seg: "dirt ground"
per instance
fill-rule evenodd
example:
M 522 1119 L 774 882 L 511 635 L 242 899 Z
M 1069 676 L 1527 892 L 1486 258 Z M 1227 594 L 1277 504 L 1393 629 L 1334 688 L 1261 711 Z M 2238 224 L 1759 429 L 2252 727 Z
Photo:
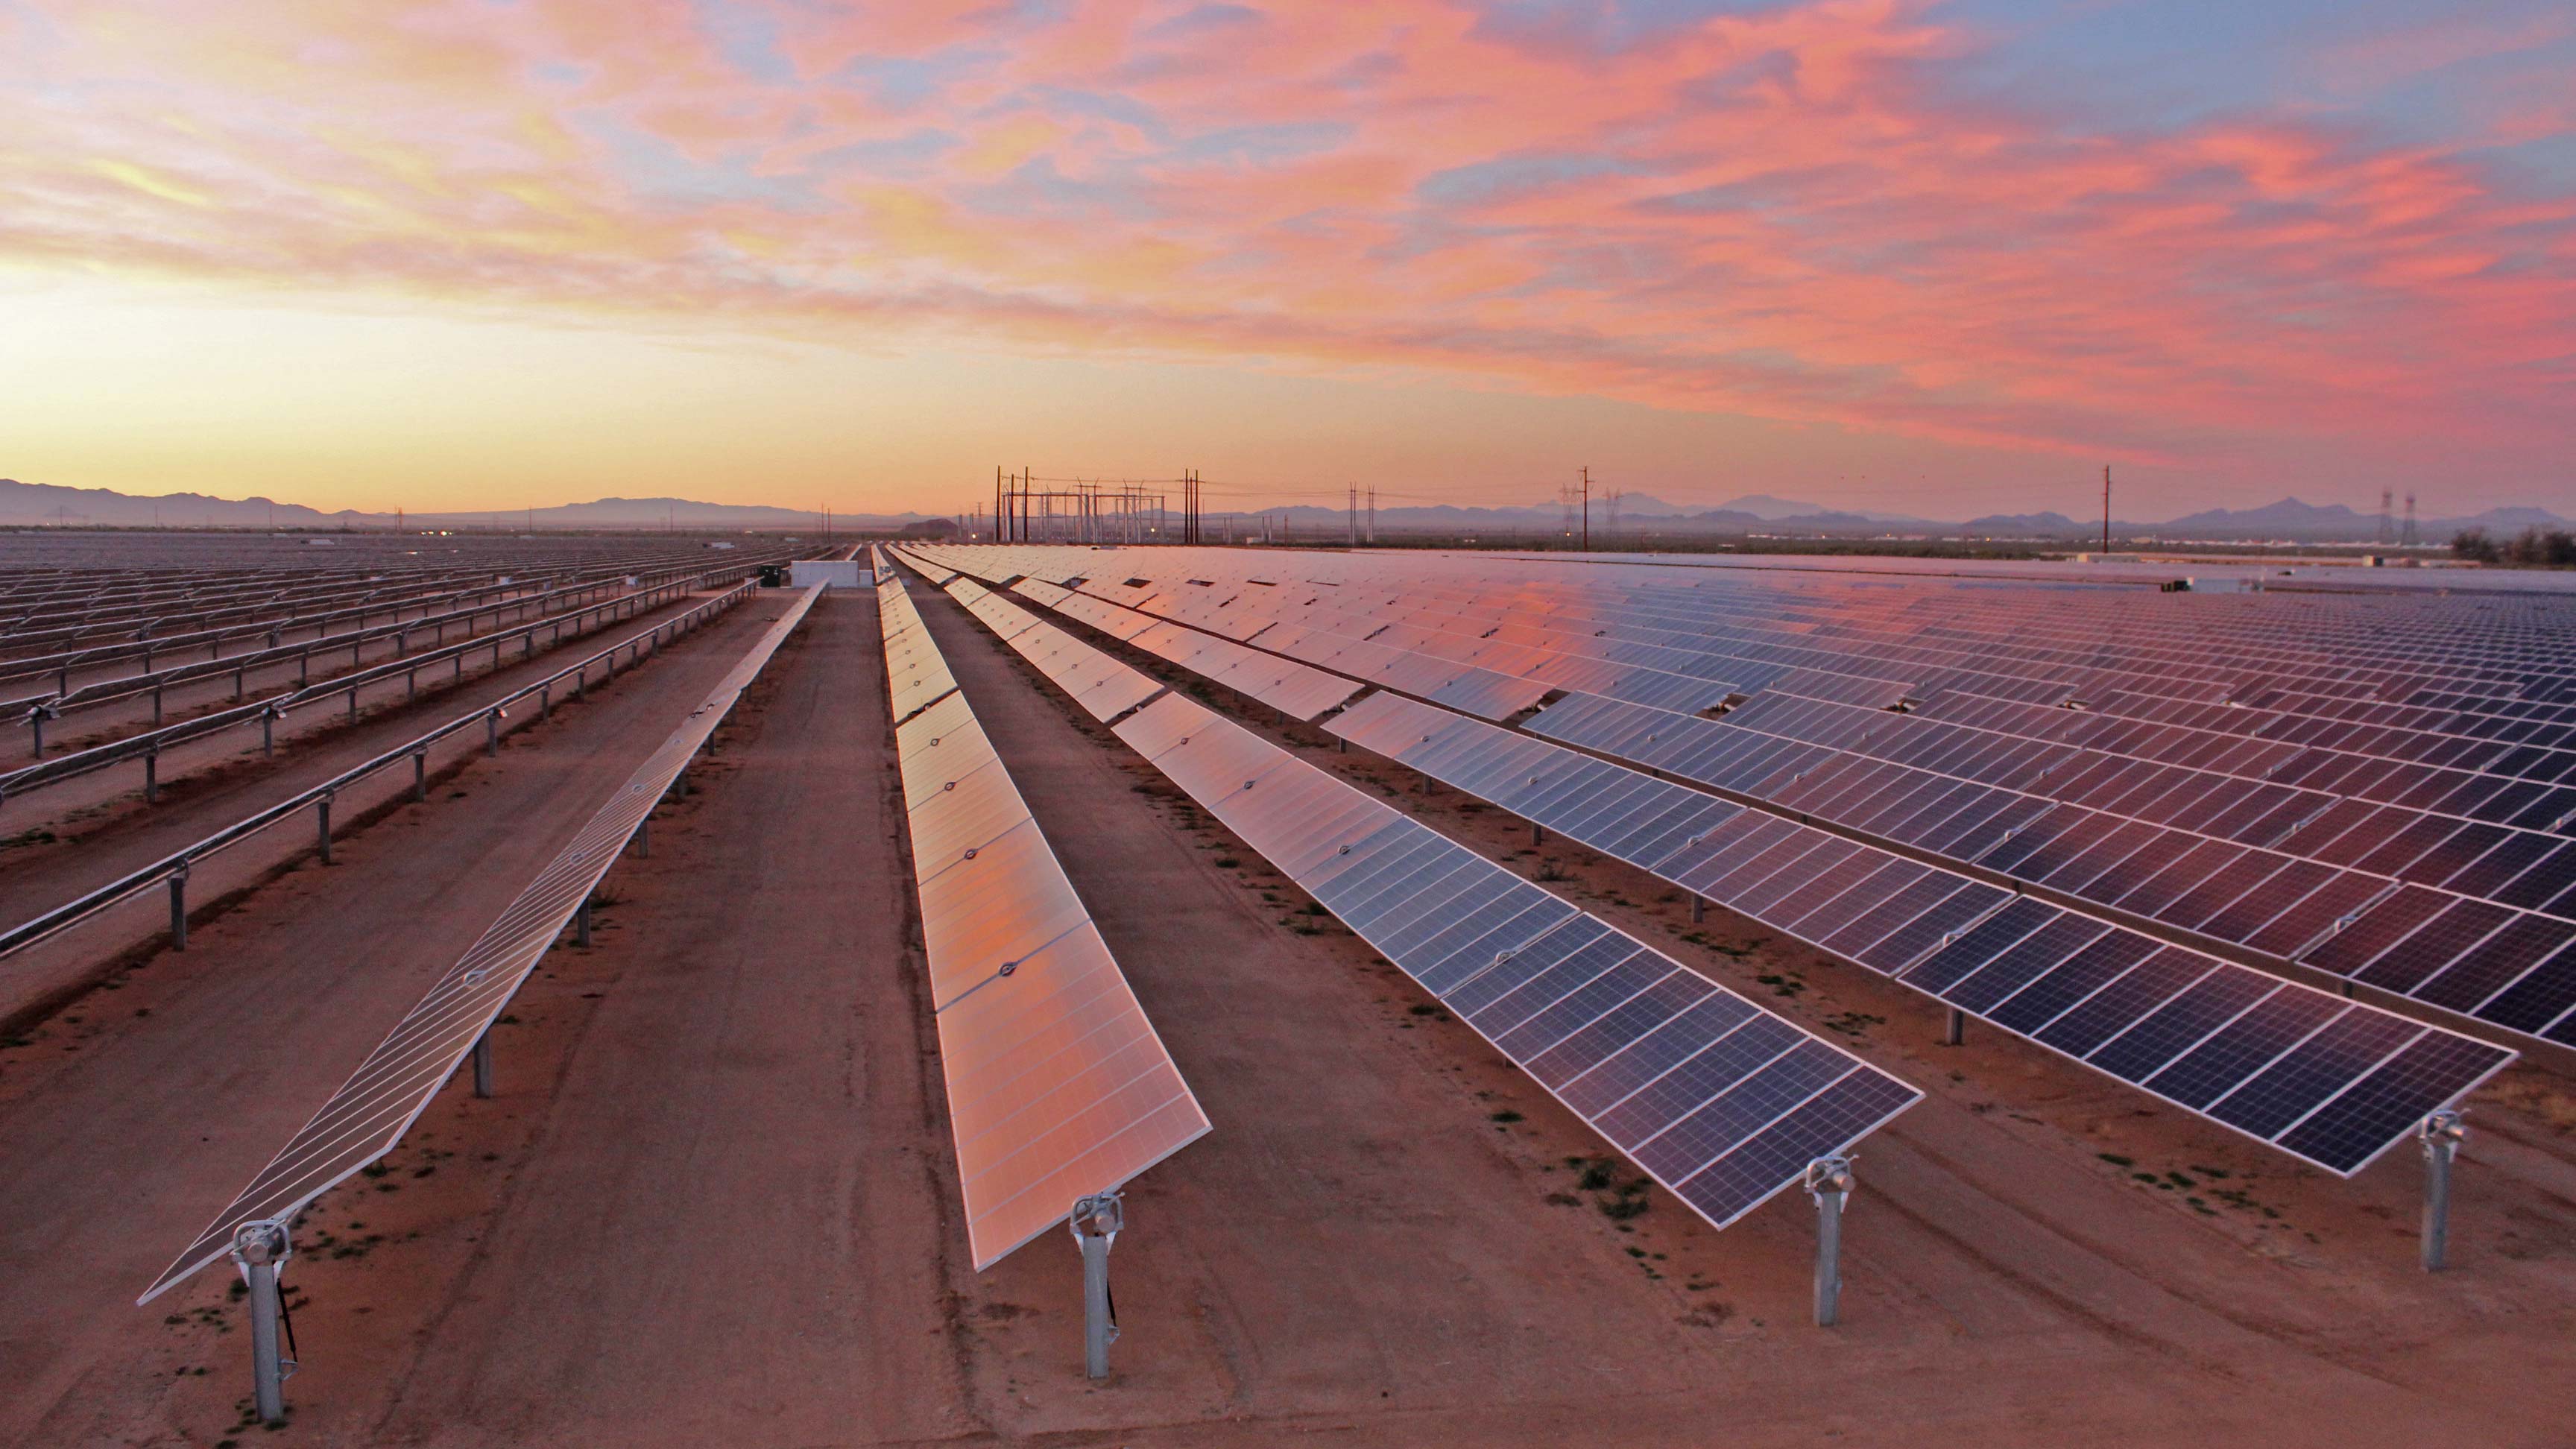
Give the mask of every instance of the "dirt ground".
M 2338 1183 L 1988 1032 L 1943 1048 L 1936 1011 L 1853 968 L 1688 913 L 1648 877 L 1556 847 L 1528 856 L 1526 827 L 1297 729 L 1283 737 L 1686 958 L 1929 1089 L 1928 1101 L 1864 1144 L 1846 1237 L 1844 1325 L 1806 1322 L 1813 1211 L 1792 1194 L 1720 1236 L 1609 1159 L 1587 1130 L 1057 696 L 951 603 L 916 591 L 957 675 L 1215 1127 L 1136 1183 L 1112 1268 L 1124 1334 L 1105 1385 L 1081 1378 L 1077 1263 L 1069 1240 L 1040 1239 L 980 1277 L 968 1270 L 894 787 L 873 604 L 831 595 L 756 687 L 701 791 L 656 823 L 653 855 L 616 870 L 594 950 L 558 949 L 511 1009 L 493 1102 L 450 1088 L 382 1174 L 346 1185 L 308 1214 L 289 1275 L 304 1366 L 287 1387 L 294 1420 L 273 1439 L 237 1424 L 248 1373 L 240 1310 L 214 1271 L 142 1311 L 130 1297 L 580 820 L 569 799 L 621 776 L 757 628 L 762 608 L 634 679 L 631 706 L 549 726 L 597 733 L 474 767 L 469 800 L 408 812 L 351 844 L 346 865 L 260 891 L 206 931 L 227 944 L 136 980 L 77 1037 L 0 1076 L 0 1161 L 38 1166 L 0 1181 L 0 1441 L 42 1444 L 1259 1444 L 1875 1443 L 2564 1444 L 2576 1419 L 2576 1175 L 2563 1082 L 2519 1071 L 2478 1101 L 2455 1214 L 2456 1270 L 2430 1279 L 2413 1268 L 2411 1160 Z

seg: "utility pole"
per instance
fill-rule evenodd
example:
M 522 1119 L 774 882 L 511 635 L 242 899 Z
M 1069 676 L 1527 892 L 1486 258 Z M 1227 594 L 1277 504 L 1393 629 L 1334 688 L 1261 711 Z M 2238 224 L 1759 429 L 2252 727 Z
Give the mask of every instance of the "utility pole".
M 2417 517 L 2417 498 L 2415 493 L 2411 491 L 2405 497 L 2404 503 L 2405 507 L 2402 541 L 2407 546 L 2415 546 L 2419 541 Z
M 2101 547 L 2103 553 L 2107 554 L 2110 549 L 2111 493 L 2111 467 L 2105 464 L 2103 471 L 2103 505 Z
M 1358 544 L 1358 492 L 1355 482 L 1347 485 L 1346 514 L 1347 547 L 1356 548 Z
M 1582 487 L 1582 522 L 1581 545 L 1583 551 L 1589 552 L 1589 499 L 1590 493 L 1588 471 L 1588 464 L 1581 469 Z
M 2383 488 L 2379 518 L 2378 543 L 2383 546 L 2392 542 L 2392 528 L 2391 515 L 2393 503 L 2393 490 Z
M 1371 485 L 1368 494 L 1367 542 L 1373 545 L 1376 541 L 1375 523 L 1376 485 Z

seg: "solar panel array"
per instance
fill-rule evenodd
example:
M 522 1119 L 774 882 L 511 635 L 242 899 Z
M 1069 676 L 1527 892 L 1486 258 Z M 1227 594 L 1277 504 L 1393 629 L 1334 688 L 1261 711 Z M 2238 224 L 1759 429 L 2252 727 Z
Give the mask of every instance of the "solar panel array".
M 489 1028 L 617 858 L 623 847 L 810 608 L 819 590 L 803 591 L 670 736 L 624 783 L 365 1059 L 341 1088 L 137 1300 L 146 1303 L 231 1250 L 238 1227 L 290 1217 L 392 1149 Z
M 1312 661 L 1362 643 L 1406 657 L 1346 671 L 1442 703 L 1436 681 L 1478 667 L 1570 691 L 1540 716 L 1539 730 L 2021 884 L 2168 939 L 2331 973 L 2505 1030 L 2576 1045 L 2576 600 L 2560 597 L 2180 595 L 2043 580 L 1901 578 L 1781 569 L 1586 564 L 1472 556 L 1293 555 L 1158 549 L 1147 580 L 1083 580 L 1078 592 Z M 946 549 L 931 554 L 990 577 L 1068 578 L 1098 556 L 1077 549 Z M 1733 699 L 1722 719 L 1693 718 Z
M 956 686 L 899 578 L 888 572 L 876 588 L 889 675 L 894 680 L 897 747 L 941 1058 L 972 1254 L 979 1272 L 1066 1218 L 1078 1198 L 1111 1191 L 1210 1130 L 1207 1118 L 1175 1066 L 962 693 Z
M 1921 1098 L 1919 1091 L 1711 982 L 1639 941 L 1184 697 L 1164 693 L 1116 723 L 1114 731 L 1189 795 L 1709 1222 L 1722 1228 L 1798 1180 L 1813 1159 L 1840 1152 Z M 1025 655 L 1045 641 L 1009 616 L 1026 614 L 961 580 L 950 587 Z
M 1332 732 L 1717 902 L 1794 938 L 1845 957 L 2184 1108 L 2346 1176 L 2407 1136 L 2426 1113 L 2455 1100 L 2513 1059 L 2505 1049 L 2239 966 L 2079 913 L 1419 702 L 1379 691 L 1329 723 Z

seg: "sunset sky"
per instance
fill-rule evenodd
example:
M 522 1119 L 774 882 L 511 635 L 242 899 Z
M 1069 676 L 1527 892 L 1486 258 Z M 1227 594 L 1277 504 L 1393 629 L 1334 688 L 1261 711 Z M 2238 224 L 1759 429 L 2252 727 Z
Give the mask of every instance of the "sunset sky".
M 480 509 L 659 494 L 849 510 L 959 510 L 987 497 L 996 463 L 1080 475 L 1207 476 L 1212 507 L 1339 501 L 1349 480 L 1399 502 L 1534 503 L 1586 463 L 1603 484 L 1701 505 L 1752 492 L 1937 516 L 2094 507 L 2103 462 L 2120 469 L 2124 518 L 2299 497 L 2375 509 L 2381 487 L 2422 492 L 2428 515 L 2529 502 L 2576 514 L 2576 8 L 2562 0 L 2110 0 L 1717 4 L 1670 0 L 1300 3 L 528 0 L 0 0 L 0 477 L 138 492 L 264 493 L 328 508 Z

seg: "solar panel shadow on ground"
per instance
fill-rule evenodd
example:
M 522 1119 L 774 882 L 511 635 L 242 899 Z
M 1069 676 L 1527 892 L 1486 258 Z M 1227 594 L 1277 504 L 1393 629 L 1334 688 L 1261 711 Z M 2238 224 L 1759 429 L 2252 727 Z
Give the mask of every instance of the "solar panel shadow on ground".
M 1720 1229 L 1800 1180 L 1811 1160 L 1841 1152 L 1921 1098 L 1918 1090 L 1739 997 L 1649 947 L 1185 698 L 1163 693 L 1112 728 L 1202 806 L 1458 1015 L 1667 1189 Z M 1027 656 L 1040 639 L 1022 610 L 982 596 L 976 614 Z M 1051 655 L 1060 661 L 1090 646 L 1070 641 Z M 961 579 L 950 587 L 959 596 L 982 592 Z
M 320 1196 L 393 1149 L 492 1024 L 614 863 L 626 843 L 812 606 L 820 587 L 805 589 L 671 735 L 598 810 L 568 845 L 554 857 L 272 1160 L 148 1287 L 137 1303 L 146 1303 L 230 1251 L 240 1226 L 288 1220 Z
M 1209 1130 L 1209 1122 L 1159 1039 L 969 706 L 954 684 L 906 717 L 902 697 L 895 702 L 898 752 L 938 1037 L 971 1251 L 979 1272 L 1065 1219 L 1078 1199 L 1117 1188 Z M 888 665 L 910 660 L 926 673 L 939 655 L 900 580 L 888 573 L 877 586 Z

